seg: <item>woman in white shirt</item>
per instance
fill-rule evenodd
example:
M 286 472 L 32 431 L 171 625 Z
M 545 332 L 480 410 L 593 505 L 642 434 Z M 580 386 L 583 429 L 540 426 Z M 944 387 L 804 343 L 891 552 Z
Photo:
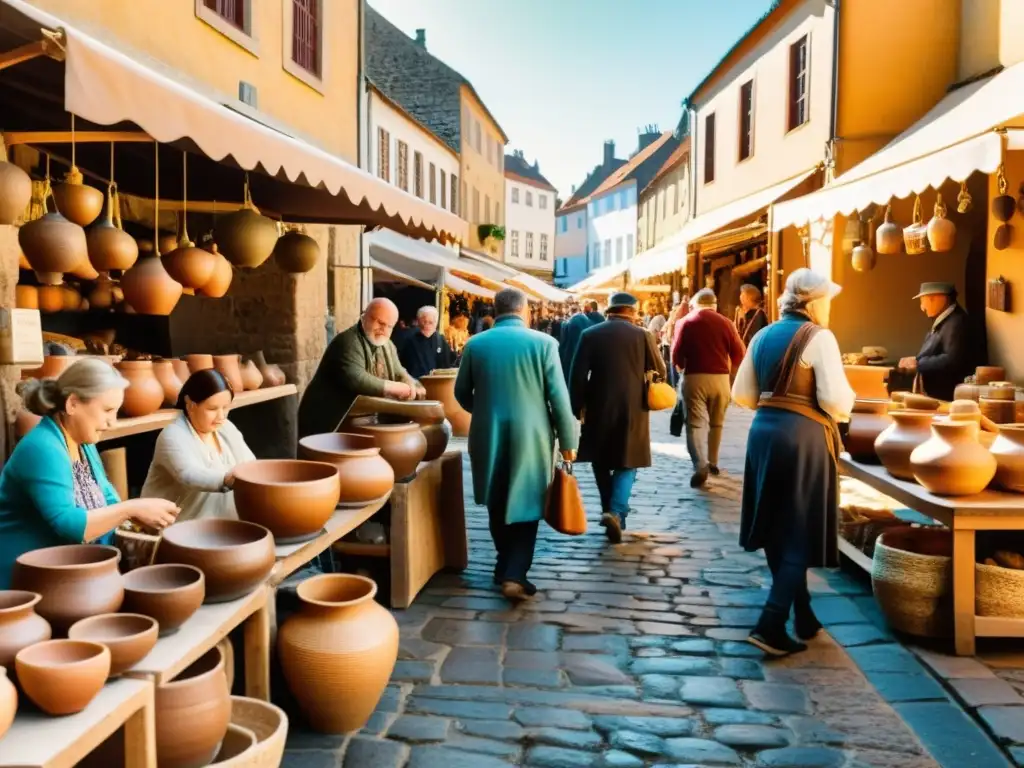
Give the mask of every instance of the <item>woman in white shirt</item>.
M 182 413 L 161 432 L 157 440 L 152 463 L 142 490 L 142 497 L 157 497 L 175 502 L 181 509 L 178 520 L 209 518 L 237 519 L 232 491 L 234 466 L 256 459 L 238 428 L 226 418 L 234 395 L 229 383 L 220 372 L 208 368 L 190 376 L 180 391 L 177 407 Z
M 837 423 L 848 420 L 856 397 L 846 378 L 837 341 L 827 328 L 832 300 L 841 287 L 808 269 L 798 269 L 788 277 L 784 295 L 779 299 L 780 319 L 756 334 L 733 382 L 733 400 L 743 407 L 757 409 L 748 437 L 742 504 L 740 544 L 750 552 L 763 548 L 774 580 L 760 620 L 747 640 L 772 656 L 783 656 L 806 649 L 806 645 L 790 637 L 785 626 L 792 608 L 797 637 L 808 641 L 822 628 L 813 612 L 806 579 L 807 568 L 838 565 L 837 537 L 839 437 Z

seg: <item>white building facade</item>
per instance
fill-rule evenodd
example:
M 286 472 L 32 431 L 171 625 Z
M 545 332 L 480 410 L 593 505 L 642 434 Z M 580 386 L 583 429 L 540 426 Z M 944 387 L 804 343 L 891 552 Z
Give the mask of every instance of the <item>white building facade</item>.
M 587 204 L 588 273 L 598 269 L 631 260 L 636 250 L 637 216 L 637 190 L 635 180 L 629 180 L 603 193 L 594 195 Z
M 505 158 L 505 226 L 504 259 L 509 266 L 529 272 L 549 281 L 553 279 L 555 256 L 555 228 L 556 190 L 540 173 L 538 164 L 529 165 L 519 151 Z
M 584 279 L 588 275 L 587 207 L 585 203 L 560 209 L 556 217 L 554 284 L 558 287 L 568 287 Z

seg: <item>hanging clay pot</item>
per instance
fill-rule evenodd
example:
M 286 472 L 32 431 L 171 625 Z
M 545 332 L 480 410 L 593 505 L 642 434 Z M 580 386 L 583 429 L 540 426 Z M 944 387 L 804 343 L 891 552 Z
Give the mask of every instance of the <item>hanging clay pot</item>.
M 896 410 L 889 413 L 894 422 L 878 435 L 874 445 L 876 455 L 889 473 L 895 477 L 905 480 L 914 480 L 910 464 L 910 455 L 915 448 L 931 438 L 930 428 L 936 415 L 931 411 Z
M 84 178 L 79 169 L 73 165 L 62 182 L 53 187 L 53 196 L 57 209 L 65 218 L 81 227 L 87 226 L 97 219 L 103 208 L 104 196 L 101 191 L 84 183 Z
M 979 493 L 991 482 L 996 472 L 996 459 L 978 440 L 979 424 L 969 421 L 937 420 L 932 425 L 932 437 L 913 451 L 910 457 L 910 464 L 915 479 L 931 493 L 949 496 L 967 496 Z
M 390 492 L 394 484 L 395 476 L 390 464 L 383 457 L 372 436 L 336 432 L 307 436 L 299 441 L 299 457 L 312 461 L 332 463 L 338 469 L 340 481 L 340 491 L 339 506 L 362 507 Z
M 1005 250 L 1009 247 L 1012 240 L 1013 227 L 1009 224 L 1001 224 L 995 231 L 993 238 L 993 245 L 996 250 Z
M 163 263 L 171 277 L 188 289 L 202 289 L 213 277 L 217 262 L 216 255 L 196 246 L 188 236 L 187 225 L 184 225 L 181 236 L 175 248 L 163 257 Z
M 933 252 L 946 252 L 952 250 L 955 244 L 956 236 L 956 225 L 947 218 L 947 210 L 942 200 L 941 192 L 936 199 L 933 218 L 929 222 L 927 226 L 927 234 L 930 247 Z
M 913 211 L 913 224 L 903 229 L 904 246 L 908 255 L 917 255 L 925 253 L 927 249 L 927 226 L 923 223 L 921 209 L 921 201 L 920 196 L 916 196 Z
M 253 204 L 250 195 L 248 180 L 246 180 L 243 207 L 233 213 L 217 218 L 214 229 L 214 239 L 220 251 L 230 263 L 238 267 L 254 268 L 259 266 L 267 260 L 273 252 L 278 240 L 278 226 L 276 222 L 260 214 Z
M 109 277 L 101 276 L 93 290 L 88 296 L 88 300 L 92 308 L 100 310 L 111 309 L 116 302 L 116 299 L 114 290 L 115 286 Z
M 79 267 L 89 257 L 85 233 L 81 226 L 70 221 L 58 212 L 46 211 L 42 217 L 26 223 L 19 228 L 18 237 L 20 246 L 41 284 L 56 285 L 61 283 L 63 274 Z M 44 211 L 46 206 L 44 198 Z
M 280 386 L 287 383 L 286 376 L 276 364 L 268 364 L 261 350 L 253 354 L 252 358 L 263 378 L 263 387 L 270 387 Z
M 244 384 L 241 373 L 240 364 L 240 354 L 229 354 L 225 355 L 213 355 L 213 367 L 223 375 L 230 385 L 234 393 L 237 394 L 244 391 Z
M 127 417 L 139 417 L 148 415 L 158 410 L 164 402 L 165 398 L 164 388 L 155 376 L 153 362 L 148 360 L 119 361 L 114 367 L 129 381 L 129 385 L 124 394 L 124 400 L 121 410 L 122 414 Z
M 90 281 L 96 280 L 99 276 L 98 272 L 87 258 L 86 260 L 73 270 L 68 273 L 68 274 L 81 280 Z
M 844 446 L 854 460 L 870 463 L 877 463 L 878 459 L 874 446 L 875 440 L 893 422 L 888 412 L 889 401 L 857 400 L 850 418 L 849 427 L 844 441 Z
M 421 377 L 420 382 L 425 389 L 427 399 L 441 401 L 446 416 L 451 424 L 453 435 L 457 437 L 468 437 L 471 420 L 471 414 L 463 409 L 456 400 L 454 394 L 455 375 L 435 372 L 430 375 Z
M 168 407 L 175 407 L 181 389 L 184 383 L 177 375 L 171 360 L 164 359 L 160 360 L 154 360 L 152 364 L 154 376 L 160 384 L 163 390 L 164 396 L 163 404 Z
M 35 608 L 42 599 L 41 594 L 25 591 L 8 590 L 0 592 L 0 668 L 13 668 L 14 659 L 18 651 L 25 647 L 51 638 L 52 632 L 49 623 L 35 612 Z
M 0 225 L 13 225 L 24 215 L 32 197 L 32 182 L 30 177 L 26 172 L 16 165 L 6 161 L 4 153 L 0 152 Z
M 172 358 L 169 362 L 171 363 L 176 376 L 183 384 L 187 381 L 191 374 L 188 363 L 184 359 Z M 212 366 L 212 359 L 211 361 L 211 368 Z
M 137 314 L 169 316 L 182 296 L 182 286 L 169 275 L 158 254 L 141 257 L 135 265 L 124 273 L 121 280 L 121 285 L 126 301 Z
M 257 390 L 263 385 L 263 377 L 253 360 L 249 359 L 241 366 L 241 374 L 243 386 L 246 391 Z
M 158 768 L 191 768 L 208 765 L 215 757 L 226 734 L 230 720 L 231 703 L 222 651 L 216 646 L 170 682 L 156 687 L 155 697 L 156 747 Z
M 1024 493 L 1024 424 L 1000 425 L 999 432 L 990 448 L 991 454 L 995 457 L 997 468 L 993 483 L 995 486 L 1011 492 Z
M 1016 201 L 1011 195 L 1007 194 L 1008 187 L 1004 168 L 1001 164 L 997 170 L 997 188 L 999 194 L 992 199 L 991 204 L 991 211 L 994 218 L 1003 223 L 1008 222 L 1012 217 L 1016 208 Z
M 302 232 L 292 230 L 288 232 L 278 239 L 273 255 L 277 264 L 283 271 L 291 273 L 304 273 L 310 271 L 316 264 L 320 254 L 320 248 L 316 240 Z
M 876 258 L 875 253 L 869 245 L 862 242 L 853 248 L 852 257 L 852 267 L 855 271 L 862 272 L 869 271 L 875 267 L 876 263 Z
M 8 678 L 6 669 L 0 665 L 0 740 L 5 734 L 13 723 L 18 706 L 18 699 L 17 692 L 13 684 Z M 14 668 L 13 661 L 10 667 Z
M 211 251 L 215 256 L 213 272 L 210 279 L 203 288 L 199 290 L 200 294 L 212 298 L 221 298 L 228 292 L 233 278 L 233 270 L 230 262 L 217 251 L 217 247 L 214 243 Z
M 190 354 L 185 356 L 185 360 L 189 369 L 190 373 L 195 373 L 199 371 L 214 368 L 214 359 L 212 355 L 206 354 Z
M 121 225 L 118 194 L 116 186 L 111 185 L 108 190 L 108 200 L 106 213 L 104 218 L 91 227 L 87 233 L 88 255 L 93 266 L 100 272 L 109 272 L 115 270 L 128 270 L 135 264 L 139 255 L 139 247 L 135 239 L 123 231 Z
M 376 445 L 380 448 L 382 457 L 392 466 L 397 480 L 402 480 L 414 474 L 419 464 L 425 457 L 427 450 L 427 442 L 419 424 L 401 418 L 395 423 L 378 423 L 377 415 L 352 418 L 350 422 L 350 430 L 357 434 L 365 434 L 374 437 Z
M 886 207 L 884 222 L 877 228 L 875 239 L 877 253 L 883 255 L 897 255 L 902 252 L 903 244 L 903 238 L 902 229 L 892 221 L 891 204 Z
M 39 309 L 39 289 L 35 286 L 19 284 L 15 286 L 15 305 L 17 308 L 30 309 Z
M 346 733 L 362 729 L 375 709 L 393 671 L 397 659 L 399 638 L 397 622 L 390 612 L 374 601 L 377 585 L 366 577 L 344 574 L 323 574 L 302 582 L 297 590 L 301 608 L 285 621 L 278 632 L 278 650 L 281 667 L 288 685 L 314 730 L 326 733 Z

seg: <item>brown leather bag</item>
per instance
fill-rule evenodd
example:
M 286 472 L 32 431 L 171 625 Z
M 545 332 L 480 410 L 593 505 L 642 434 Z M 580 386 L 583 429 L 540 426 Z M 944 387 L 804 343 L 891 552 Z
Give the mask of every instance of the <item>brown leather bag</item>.
M 586 531 L 586 514 L 577 481 L 573 474 L 572 463 L 562 462 L 555 468 L 554 477 L 547 494 L 544 512 L 544 518 L 551 527 L 560 533 L 572 536 L 583 535 Z

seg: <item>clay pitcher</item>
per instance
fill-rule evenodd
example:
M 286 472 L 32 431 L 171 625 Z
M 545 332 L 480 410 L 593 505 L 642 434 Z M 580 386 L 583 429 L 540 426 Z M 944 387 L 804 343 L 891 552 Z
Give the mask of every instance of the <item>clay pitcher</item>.
M 990 452 L 979 442 L 979 425 L 972 421 L 958 421 L 938 420 L 931 425 L 932 437 L 911 453 L 910 462 L 914 477 L 925 489 L 934 494 L 949 496 L 969 496 L 982 492 L 996 474 L 997 462 Z
M 1024 424 L 1002 425 L 998 434 L 990 449 L 991 454 L 995 457 L 997 466 L 994 481 L 994 485 L 1005 490 L 1024 494 Z
M 15 655 L 23 648 L 51 638 L 52 632 L 49 623 L 35 612 L 35 608 L 42 598 L 39 593 L 24 591 L 9 590 L 0 592 L 0 668 L 6 667 L 13 670 Z
M 377 588 L 373 581 L 365 577 L 345 574 L 324 574 L 308 579 L 299 585 L 297 592 L 301 605 L 300 610 L 285 621 L 278 633 L 278 651 L 282 669 L 288 685 L 314 730 L 326 733 L 345 733 L 361 729 L 374 711 L 393 671 L 397 659 L 399 636 L 397 623 L 391 613 L 374 601 Z
M 859 400 L 855 404 L 851 416 L 847 433 L 844 439 L 844 446 L 854 460 L 869 463 L 877 463 L 878 459 L 874 447 L 875 439 L 893 422 L 888 413 L 889 401 Z
M 245 390 L 240 365 L 240 354 L 228 354 L 226 355 L 214 355 L 213 360 L 214 368 L 222 374 L 230 385 L 234 393 L 237 394 Z
M 445 414 L 451 425 L 453 435 L 457 437 L 468 437 L 471 420 L 471 414 L 466 411 L 459 405 L 454 396 L 455 374 L 433 374 L 420 378 L 420 383 L 425 387 L 427 399 L 441 401 Z
M 263 377 L 253 360 L 249 359 L 241 366 L 241 375 L 243 386 L 246 391 L 257 390 L 263 385 Z
M 148 415 L 158 410 L 165 401 L 165 390 L 155 375 L 153 362 L 148 360 L 120 361 L 115 366 L 122 376 L 129 381 L 129 385 L 124 394 L 124 400 L 121 411 L 125 417 L 139 417 Z
M 889 412 L 894 422 L 879 434 L 874 443 L 874 448 L 878 458 L 892 476 L 905 480 L 913 480 L 914 476 L 910 464 L 910 455 L 913 450 L 931 437 L 930 428 L 935 416 L 933 411 L 902 410 Z
M 155 360 L 153 363 L 153 371 L 155 377 L 163 389 L 164 393 L 164 404 L 168 407 L 173 407 L 176 405 L 179 393 L 184 383 L 178 376 L 171 360 Z
M 156 744 L 158 768 L 197 768 L 210 764 L 217 754 L 228 728 L 231 712 L 231 703 L 223 657 L 219 647 L 214 647 L 172 681 L 156 688 L 155 697 Z
M 423 461 L 428 449 L 428 443 L 420 425 L 401 417 L 389 419 L 384 415 L 356 417 L 350 420 L 351 432 L 372 436 L 383 457 L 393 468 L 396 481 L 402 480 L 414 474 L 420 462 Z

